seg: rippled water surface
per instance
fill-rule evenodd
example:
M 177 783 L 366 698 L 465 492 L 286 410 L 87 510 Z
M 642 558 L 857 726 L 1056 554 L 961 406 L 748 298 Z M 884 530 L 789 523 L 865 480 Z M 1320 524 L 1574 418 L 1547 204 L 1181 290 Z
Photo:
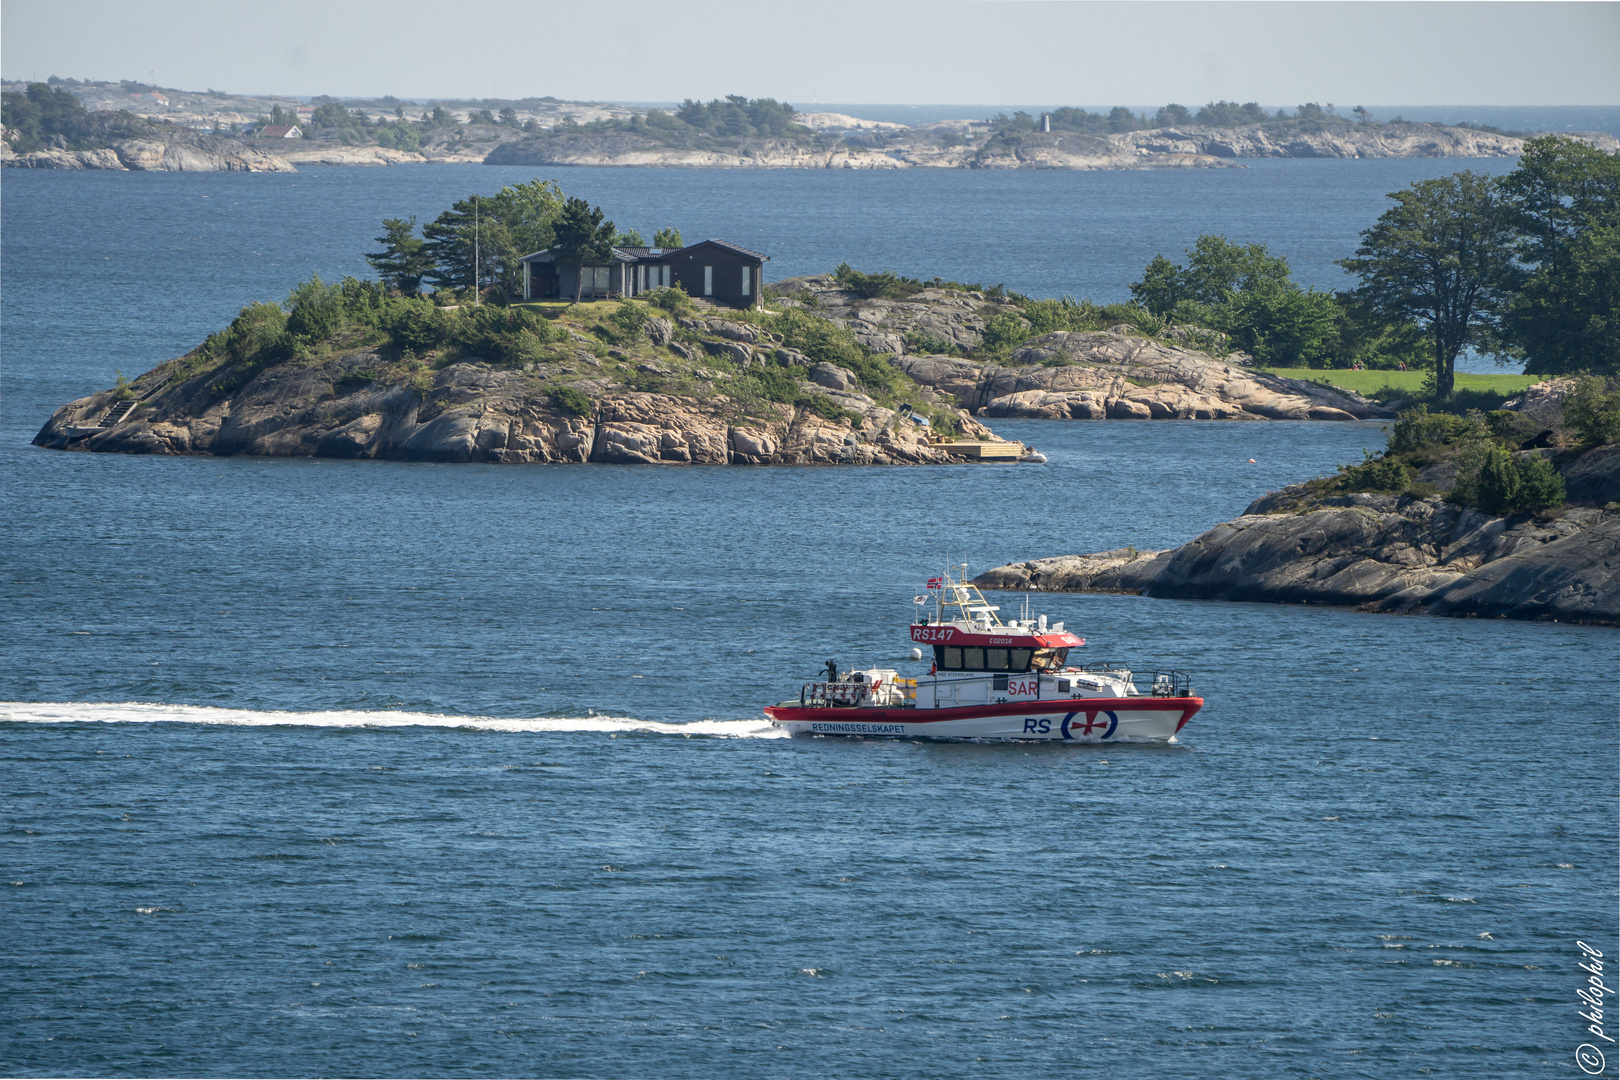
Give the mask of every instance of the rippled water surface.
M 1279 485 L 1317 474 L 1382 443 L 1378 424 L 996 424 L 1048 453 L 1049 466 L 797 469 L 466 466 L 61 454 L 25 445 L 52 406 L 184 349 L 246 297 L 277 294 L 310 270 L 347 271 L 373 217 L 431 209 L 492 172 L 447 171 L 310 171 L 293 178 L 7 176 L 4 207 L 4 400 L 0 426 L 0 912 L 0 1072 L 55 1075 L 1088 1076 L 1334 1077 L 1566 1075 L 1585 1033 L 1576 1012 L 1578 937 L 1608 952 L 1616 938 L 1614 631 L 1579 627 L 1375 616 L 1333 609 L 1052 595 L 1038 607 L 1088 637 L 1087 658 L 1166 662 L 1191 670 L 1209 703 L 1174 746 L 999 745 L 779 738 L 759 714 L 831 658 L 906 666 L 909 599 L 946 558 L 981 568 L 1043 554 L 1177 544 Z M 875 223 L 917 244 L 879 262 L 933 271 L 926 252 L 954 250 L 966 197 L 880 177 L 805 236 L 807 270 Z M 761 221 L 775 184 L 811 207 L 833 177 L 572 170 L 564 186 L 609 185 L 654 224 L 700 218 L 735 236 L 718 203 L 679 219 L 668 192 L 706 177 Z M 1321 193 L 1255 172 L 1134 177 L 1194 193 L 1144 202 L 1143 220 L 1191 221 L 1196 206 L 1270 197 L 1279 221 L 1305 221 Z M 1132 233 L 1130 220 L 1093 201 L 1086 244 Z M 1382 196 L 1312 172 L 1346 203 Z M 1060 251 L 1031 225 L 1018 235 L 1050 260 Z M 82 273 L 95 250 L 110 253 L 104 275 Z M 1086 267 L 1051 291 L 1085 292 Z M 957 208 L 934 221 L 923 195 Z

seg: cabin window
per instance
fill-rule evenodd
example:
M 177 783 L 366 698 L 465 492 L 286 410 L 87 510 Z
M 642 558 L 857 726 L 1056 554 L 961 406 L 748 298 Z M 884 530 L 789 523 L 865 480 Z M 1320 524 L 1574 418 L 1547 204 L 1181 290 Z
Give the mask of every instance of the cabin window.
M 703 296 L 713 296 L 713 267 L 710 265 L 704 267 Z
M 938 670 L 967 670 L 1001 672 L 1025 672 L 1030 670 L 1033 650 L 1025 649 L 962 647 L 934 645 L 935 664 Z M 1039 664 L 1052 662 L 1050 657 L 1036 654 L 1038 670 L 1047 670 Z M 1041 650 L 1041 654 L 1050 654 L 1054 650 Z M 1054 666 L 1061 666 L 1060 658 Z
M 1003 674 L 993 676 L 993 690 L 998 691 L 1006 691 L 1008 687 L 1008 676 Z
M 671 284 L 671 267 L 667 265 L 659 267 L 662 287 L 669 287 Z
M 1071 690 L 1071 682 L 1067 679 L 1059 679 L 1057 682 L 1057 691 L 1061 694 L 1068 694 Z
M 751 295 L 752 282 L 751 278 L 752 274 L 752 268 L 748 266 L 741 267 L 741 295 L 746 297 Z
M 1037 671 L 1053 671 L 1061 669 L 1066 662 L 1068 650 L 1066 648 L 1060 649 L 1043 649 L 1034 650 L 1032 667 Z

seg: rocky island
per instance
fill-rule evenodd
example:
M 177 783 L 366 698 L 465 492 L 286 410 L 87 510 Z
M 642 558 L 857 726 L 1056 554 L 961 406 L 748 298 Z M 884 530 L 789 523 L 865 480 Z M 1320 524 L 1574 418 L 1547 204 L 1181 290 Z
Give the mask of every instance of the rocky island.
M 915 464 L 1018 458 L 1026 448 L 1000 442 L 978 417 L 1140 420 L 1349 420 L 1393 415 L 1372 401 L 1316 383 L 1280 378 L 1247 368 L 1241 354 L 1217 356 L 1108 318 L 1108 309 L 1075 308 L 1067 318 L 1081 328 L 1035 335 L 1023 313 L 1044 302 L 952 283 L 919 289 L 900 299 L 869 299 L 855 289 L 869 278 L 846 272 L 778 282 L 762 310 L 733 311 L 697 303 L 678 289 L 661 289 L 632 300 L 491 305 L 390 295 L 376 282 L 305 283 L 283 304 L 252 304 L 228 327 L 186 355 L 58 409 L 33 441 L 43 447 L 101 452 L 247 454 L 494 462 Z M 1016 347 L 986 341 L 1005 325 L 1016 325 Z
M 1163 598 L 1341 605 L 1369 611 L 1472 617 L 1497 617 L 1620 625 L 1620 446 L 1612 441 L 1620 409 L 1620 393 L 1587 414 L 1608 410 L 1607 431 L 1571 431 L 1562 414 L 1547 410 L 1576 389 L 1572 379 L 1538 386 L 1511 410 L 1464 418 L 1413 411 L 1403 415 L 1384 455 L 1331 477 L 1288 487 L 1257 500 L 1235 519 L 1218 525 L 1177 548 L 1159 551 L 1124 550 L 1029 560 L 992 569 L 974 581 L 982 588 L 1136 594 Z M 1536 447 L 1549 442 L 1565 444 L 1563 449 Z M 1604 396 L 1588 382 L 1588 394 Z
M 523 308 L 444 309 L 425 301 L 403 301 L 370 326 L 350 307 L 331 333 L 300 334 L 300 312 L 318 304 L 341 307 L 341 288 L 315 282 L 286 314 L 276 305 L 254 305 L 202 346 L 129 382 L 59 408 L 34 441 L 38 446 L 103 452 L 337 457 L 425 461 L 729 464 L 923 464 L 978 459 L 989 443 L 1003 461 L 1023 455 L 1022 445 L 1002 443 L 969 415 L 923 400 L 887 365 L 859 372 L 806 354 L 835 355 L 842 341 L 817 342 L 791 327 L 773 331 L 771 320 L 699 311 L 670 297 L 672 312 L 639 304 L 590 303 L 548 311 Z

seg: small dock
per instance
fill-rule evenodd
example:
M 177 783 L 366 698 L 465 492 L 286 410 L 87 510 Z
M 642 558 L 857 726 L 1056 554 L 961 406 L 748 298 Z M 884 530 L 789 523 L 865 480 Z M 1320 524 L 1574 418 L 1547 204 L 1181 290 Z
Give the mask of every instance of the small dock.
M 1027 453 L 1027 448 L 1020 442 L 988 441 L 958 441 L 931 444 L 955 457 L 981 461 L 999 461 L 1016 462 Z

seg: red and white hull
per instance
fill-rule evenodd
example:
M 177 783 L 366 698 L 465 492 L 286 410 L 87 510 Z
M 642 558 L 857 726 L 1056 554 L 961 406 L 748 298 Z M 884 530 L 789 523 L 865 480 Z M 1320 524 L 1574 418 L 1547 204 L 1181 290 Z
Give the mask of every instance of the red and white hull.
M 1080 698 L 1020 703 L 1013 702 L 930 709 L 905 708 L 769 706 L 764 710 L 775 726 L 795 734 L 849 735 L 867 737 L 1023 740 L 1097 742 L 1169 741 L 1203 705 L 1202 697 L 1176 698 L 1141 696 L 1120 698 Z

